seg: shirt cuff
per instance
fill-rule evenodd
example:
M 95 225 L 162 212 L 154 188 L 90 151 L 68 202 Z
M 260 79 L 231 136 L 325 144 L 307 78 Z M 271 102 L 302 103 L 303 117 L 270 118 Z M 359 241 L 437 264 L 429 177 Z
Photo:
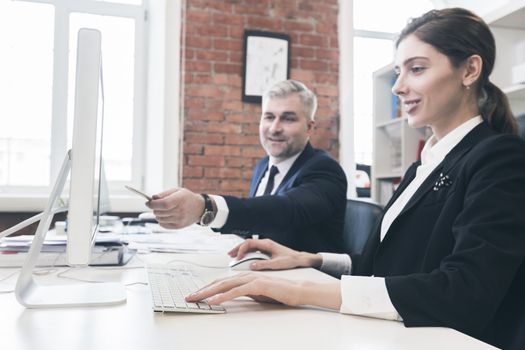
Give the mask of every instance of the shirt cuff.
M 351 314 L 371 317 L 391 320 L 402 321 L 401 317 L 393 305 L 389 297 L 384 277 L 354 276 L 343 276 L 341 280 L 341 288 L 342 302 L 340 310 L 341 313 Z
M 225 200 L 222 196 L 213 195 L 209 195 L 215 202 L 215 203 L 217 207 L 217 211 L 216 215 L 214 219 L 210 224 L 209 227 L 216 229 L 218 229 L 222 228 L 225 224 L 227 220 L 229 212 L 229 209 Z
M 349 275 L 351 272 L 351 268 L 352 264 L 350 256 L 346 254 L 324 253 L 318 253 L 322 258 L 322 263 L 320 269 L 323 272 L 335 276 Z

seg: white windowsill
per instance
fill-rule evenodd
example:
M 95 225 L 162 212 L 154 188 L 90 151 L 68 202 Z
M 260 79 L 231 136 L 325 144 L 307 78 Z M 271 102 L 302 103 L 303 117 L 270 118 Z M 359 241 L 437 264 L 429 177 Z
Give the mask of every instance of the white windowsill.
M 0 195 L 0 212 L 39 212 L 44 210 L 48 200 L 48 196 L 43 195 L 39 196 L 31 195 Z M 139 212 L 150 211 L 145 205 L 143 200 L 133 195 L 130 196 L 126 195 L 117 195 L 110 198 L 110 204 L 111 212 Z

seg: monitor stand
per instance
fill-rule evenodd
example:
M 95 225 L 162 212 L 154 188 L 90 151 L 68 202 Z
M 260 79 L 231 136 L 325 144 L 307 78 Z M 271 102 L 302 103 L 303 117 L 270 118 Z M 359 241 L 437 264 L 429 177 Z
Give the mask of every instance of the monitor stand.
M 15 289 L 15 294 L 19 303 L 28 308 L 82 307 L 90 306 L 114 305 L 126 302 L 126 289 L 121 283 L 112 282 L 57 285 L 42 285 L 33 279 L 33 272 L 46 235 L 49 229 L 54 214 L 61 210 L 55 208 L 63 189 L 71 167 L 71 149 L 66 155 L 59 174 L 52 191 L 46 208 L 42 215 L 30 249 L 19 276 Z

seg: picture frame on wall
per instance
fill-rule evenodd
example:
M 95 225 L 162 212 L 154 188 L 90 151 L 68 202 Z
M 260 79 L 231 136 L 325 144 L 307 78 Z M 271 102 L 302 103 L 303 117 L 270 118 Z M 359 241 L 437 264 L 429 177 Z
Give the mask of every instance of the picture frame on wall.
M 244 36 L 242 90 L 242 101 L 250 103 L 261 103 L 263 94 L 269 87 L 278 82 L 284 80 L 289 79 L 290 75 L 291 57 L 290 53 L 291 43 L 290 36 L 286 34 L 253 30 L 244 30 Z

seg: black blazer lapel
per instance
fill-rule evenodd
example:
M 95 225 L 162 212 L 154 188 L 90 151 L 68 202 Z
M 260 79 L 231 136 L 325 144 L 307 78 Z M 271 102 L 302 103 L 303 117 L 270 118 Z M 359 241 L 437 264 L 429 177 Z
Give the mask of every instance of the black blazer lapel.
M 256 193 L 259 184 L 263 176 L 267 170 L 268 169 L 269 157 L 267 156 L 260 161 L 254 170 L 254 174 L 253 174 L 249 193 L 249 197 L 254 197 Z
M 313 156 L 314 152 L 314 150 L 309 141 L 300 155 L 295 161 L 292 166 L 283 179 L 276 191 L 277 194 L 286 184 L 289 179 L 300 169 L 301 169 L 304 164 L 307 161 Z
M 484 122 L 477 126 L 471 131 L 446 155 L 444 159 L 425 180 L 409 201 L 405 207 L 400 213 L 399 217 L 415 206 L 423 197 L 428 191 L 432 190 L 438 180 L 443 176 L 449 173 L 450 171 L 458 162 L 471 148 L 484 139 L 494 133 Z
M 401 181 L 401 182 L 391 198 L 386 205 L 383 212 L 386 212 L 395 201 L 406 188 L 415 177 L 417 168 L 421 163 L 422 162 L 418 161 L 412 164 L 407 170 L 404 175 Z

